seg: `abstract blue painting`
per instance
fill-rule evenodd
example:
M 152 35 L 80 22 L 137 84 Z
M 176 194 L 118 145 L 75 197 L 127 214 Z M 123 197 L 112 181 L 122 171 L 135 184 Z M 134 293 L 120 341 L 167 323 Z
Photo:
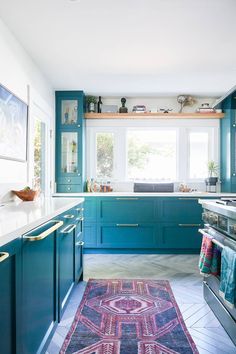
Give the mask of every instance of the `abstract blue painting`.
M 28 112 L 28 108 L 27 104 L 22 101 L 9 91 L 0 84 L 0 158 L 15 160 L 20 161 L 27 161 L 27 128 Z

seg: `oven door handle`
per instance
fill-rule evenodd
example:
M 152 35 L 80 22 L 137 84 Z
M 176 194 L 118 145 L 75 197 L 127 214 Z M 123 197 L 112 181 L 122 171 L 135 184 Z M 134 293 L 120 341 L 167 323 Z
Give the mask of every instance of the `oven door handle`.
M 222 243 L 217 240 L 213 238 L 212 240 L 212 244 L 213 243 L 223 249 L 226 247 L 222 244 Z M 202 229 L 197 230 L 203 235 L 205 234 L 209 236 L 212 236 L 206 231 L 208 230 Z

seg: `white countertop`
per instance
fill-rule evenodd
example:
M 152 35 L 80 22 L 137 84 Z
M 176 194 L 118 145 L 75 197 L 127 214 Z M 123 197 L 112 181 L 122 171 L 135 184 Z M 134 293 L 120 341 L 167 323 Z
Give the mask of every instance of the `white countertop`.
M 103 197 L 136 197 L 191 197 L 200 197 L 198 198 L 207 197 L 212 197 L 217 198 L 225 196 L 226 197 L 235 197 L 236 199 L 236 193 L 218 193 L 196 192 L 190 192 L 186 193 L 180 192 L 158 193 L 147 193 L 125 192 L 118 192 L 96 193 L 89 193 L 85 192 L 83 193 L 55 193 L 54 192 L 53 197 Z
M 0 207 L 0 246 L 1 246 L 19 237 L 23 234 L 38 226 L 62 213 L 71 208 L 83 202 L 85 200 L 82 198 L 78 198 L 74 199 L 66 197 L 68 198 L 46 198 L 31 202 L 24 202 L 20 201 L 7 203 L 3 203 Z

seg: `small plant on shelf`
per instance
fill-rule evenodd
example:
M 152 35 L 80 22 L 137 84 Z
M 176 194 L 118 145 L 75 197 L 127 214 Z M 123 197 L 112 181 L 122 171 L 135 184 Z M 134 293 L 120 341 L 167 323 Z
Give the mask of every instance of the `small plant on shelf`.
M 96 97 L 91 95 L 87 95 L 89 96 L 86 96 L 86 100 L 87 110 L 89 112 L 93 112 L 93 114 L 96 110 L 96 107 L 97 101 Z

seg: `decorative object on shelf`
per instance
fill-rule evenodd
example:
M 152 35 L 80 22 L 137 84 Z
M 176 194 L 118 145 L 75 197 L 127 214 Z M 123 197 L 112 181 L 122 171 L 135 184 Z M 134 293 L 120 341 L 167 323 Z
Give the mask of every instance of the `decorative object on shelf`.
M 160 108 L 160 111 L 164 113 L 165 114 L 169 113 L 169 112 L 173 111 L 173 109 L 165 108 Z
M 96 109 L 97 100 L 95 96 L 88 95 L 87 97 L 86 95 L 87 108 L 88 112 L 92 112 L 95 113 Z
M 147 111 L 146 106 L 144 105 L 137 105 L 133 106 L 133 107 L 132 111 L 136 113 L 146 113 Z
M 27 104 L 22 101 L 11 92 L 1 85 L 0 86 L 0 125 L 1 129 L 0 140 L 0 158 L 9 159 L 9 160 L 26 161 L 27 159 L 27 130 L 28 112 L 28 108 Z
M 195 102 L 196 104 L 196 99 L 193 97 L 189 95 L 180 95 L 177 97 L 177 101 L 180 105 L 180 108 L 179 113 L 182 113 L 184 107 L 187 106 L 193 106 Z
M 200 106 L 196 111 L 196 112 L 201 113 L 214 113 L 216 112 L 214 108 L 210 107 L 210 104 L 208 103 L 205 103 L 201 104 L 201 108 Z
M 126 106 L 125 108 L 126 98 L 122 97 L 124 98 L 121 98 L 121 103 L 122 105 L 119 109 L 119 113 L 128 113 L 128 109 Z
M 209 192 L 216 192 L 216 187 L 218 180 L 218 165 L 212 160 L 208 162 L 208 173 L 209 177 L 205 179 L 206 187 L 206 191 Z
M 187 192 L 185 193 L 190 192 L 192 191 L 191 188 L 189 188 L 186 184 L 182 183 L 181 183 L 179 187 L 179 192 Z
M 39 194 L 39 190 L 33 190 L 29 187 L 27 186 L 23 190 L 15 191 L 17 190 L 12 190 L 13 193 L 19 198 L 23 201 L 33 201 L 37 198 Z
M 101 96 L 99 96 L 99 99 L 97 105 L 97 112 L 100 113 L 102 112 L 102 103 Z
M 104 105 L 104 103 L 101 107 L 101 113 L 117 113 L 118 111 L 118 106 L 116 105 Z

